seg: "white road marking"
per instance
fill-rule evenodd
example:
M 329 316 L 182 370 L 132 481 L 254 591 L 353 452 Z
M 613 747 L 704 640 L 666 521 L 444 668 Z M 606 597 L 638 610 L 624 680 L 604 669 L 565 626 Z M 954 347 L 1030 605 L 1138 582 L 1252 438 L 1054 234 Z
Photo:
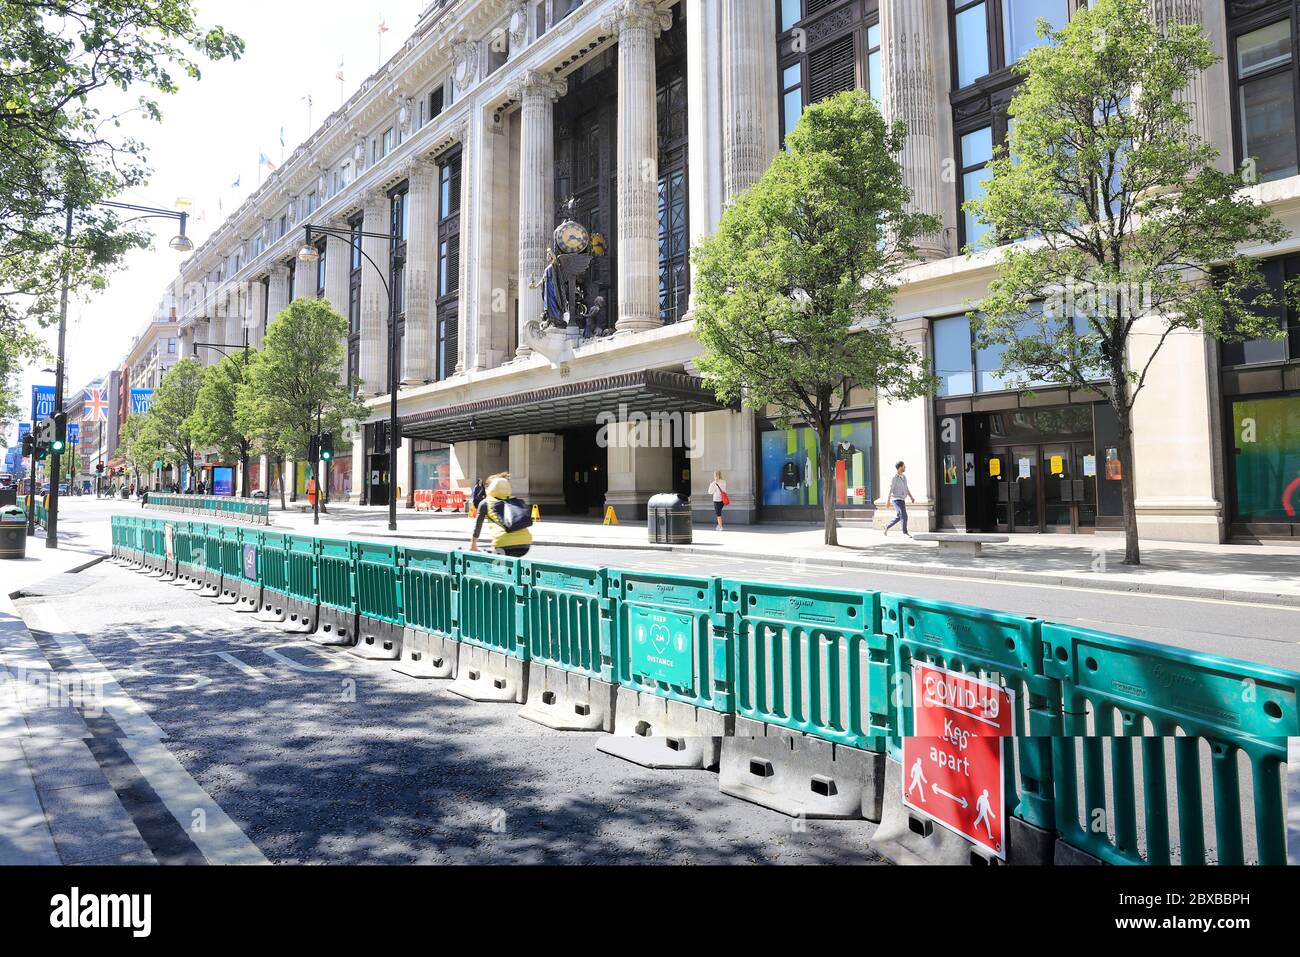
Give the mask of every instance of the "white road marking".
M 143 776 L 204 856 L 212 864 L 269 864 L 257 847 L 189 774 L 161 740 L 165 735 L 139 704 L 130 697 L 55 610 L 45 605 L 35 605 L 28 612 L 40 622 L 41 629 L 52 636 L 69 662 L 85 680 L 94 680 L 103 690 L 103 710 L 112 717 L 125 734 L 121 744 Z M 192 827 L 197 816 L 205 822 L 201 830 Z

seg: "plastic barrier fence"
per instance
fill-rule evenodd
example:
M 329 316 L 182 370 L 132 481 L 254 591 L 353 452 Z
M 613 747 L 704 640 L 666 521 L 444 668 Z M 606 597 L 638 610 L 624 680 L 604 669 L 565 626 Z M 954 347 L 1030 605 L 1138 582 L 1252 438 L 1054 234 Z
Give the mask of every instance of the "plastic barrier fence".
M 204 496 L 149 492 L 145 508 L 155 510 L 205 516 L 226 520 L 265 525 L 269 524 L 270 510 L 270 500 L 232 498 L 227 496 Z
M 1015 737 L 1002 740 L 1007 761 L 1007 812 L 1064 846 L 1113 864 L 1286 862 L 1283 790 L 1287 737 L 1300 735 L 1300 673 L 1012 615 L 910 596 L 588 567 L 470 553 L 285 535 L 238 526 L 120 516 L 113 519 L 113 555 L 126 562 L 165 568 L 169 524 L 174 562 L 220 592 L 223 577 L 280 597 L 299 610 L 308 631 L 330 624 L 341 643 L 356 644 L 356 622 L 445 641 L 619 686 L 618 721 L 631 698 L 754 722 L 871 752 L 895 755 L 913 727 L 912 671 L 921 664 L 994 682 L 1015 695 Z

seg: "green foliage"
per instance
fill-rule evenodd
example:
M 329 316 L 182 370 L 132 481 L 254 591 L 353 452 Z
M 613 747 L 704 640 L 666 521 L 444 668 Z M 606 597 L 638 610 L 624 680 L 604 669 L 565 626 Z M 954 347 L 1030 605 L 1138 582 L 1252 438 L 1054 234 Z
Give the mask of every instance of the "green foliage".
M 809 107 L 762 179 L 725 209 L 718 231 L 694 249 L 696 332 L 705 350 L 697 363 L 703 377 L 723 401 L 742 401 L 752 408 L 775 407 L 781 417 L 804 416 L 828 449 L 832 426 L 842 414 L 852 387 L 871 388 L 904 399 L 928 393 L 934 387 L 919 351 L 895 329 L 892 312 L 899 271 L 915 256 L 915 239 L 941 228 L 935 217 L 913 213 L 897 159 L 907 133 L 901 123 L 887 124 L 866 92 L 851 90 Z M 833 510 L 827 506 L 828 540 L 834 540 Z
M 238 427 L 237 414 L 239 394 L 248 387 L 255 353 L 250 351 L 247 356 L 242 352 L 235 352 L 216 365 L 207 368 L 197 395 L 193 411 L 185 424 L 197 447 L 216 449 L 224 460 L 246 461 L 255 440 Z
M 167 459 L 178 462 L 183 461 L 187 464 L 190 481 L 194 482 L 194 465 L 197 445 L 192 420 L 199 393 L 208 372 L 195 358 L 185 358 L 175 364 L 164 376 L 147 414 L 150 431 Z
M 339 372 L 346 360 L 344 341 L 347 333 L 347 320 L 322 299 L 295 299 L 268 327 L 261 350 L 249 371 L 250 388 L 242 390 L 236 402 L 236 425 L 244 434 L 263 438 L 273 453 L 298 459 L 305 455 L 310 437 L 316 432 L 319 418 L 320 428 L 341 434 L 344 421 L 364 416 L 365 405 L 353 399 Z
M 998 149 L 983 197 L 964 206 L 992 226 L 986 244 L 1033 236 L 1006 249 L 976 319 L 981 343 L 1006 346 L 1003 371 L 1022 382 L 1043 380 L 1078 386 L 1102 380 L 1119 414 L 1126 415 L 1144 386 L 1151 362 L 1168 336 L 1181 329 L 1201 330 L 1213 336 L 1278 336 L 1281 330 L 1262 311 L 1276 304 L 1257 290 L 1262 278 L 1255 261 L 1237 252 L 1244 245 L 1278 243 L 1288 234 L 1267 209 L 1242 190 L 1250 177 L 1217 170 L 1218 151 L 1194 135 L 1190 104 L 1177 94 L 1216 60 L 1201 27 L 1173 25 L 1166 34 L 1151 22 L 1144 0 L 1099 0 L 1029 53 L 1015 67 L 1026 79 L 1011 103 L 1010 149 Z M 1130 340 L 1138 326 L 1151 346 L 1130 352 Z M 1047 300 L 1049 308 L 1034 316 L 1025 315 L 1035 300 Z M 1078 328 L 1060 318 L 1074 313 L 1087 321 Z
M 166 459 L 165 451 L 159 439 L 154 423 L 147 413 L 134 413 L 129 416 L 122 426 L 119 438 L 119 448 L 123 456 L 136 474 L 148 474 L 153 468 L 153 463 L 160 458 Z
M 107 103 L 121 104 L 155 121 L 162 117 L 155 95 L 175 92 L 174 69 L 197 79 L 200 60 L 240 56 L 244 43 L 221 29 L 197 25 L 192 0 L 24 0 L 0 3 L 0 377 L 26 361 L 45 357 L 36 329 L 57 315 L 61 270 L 66 266 L 74 291 L 97 290 L 125 251 L 148 244 L 144 233 L 122 227 L 120 215 L 93 205 L 146 181 L 143 143 L 120 135 L 120 114 L 107 109 Z M 64 244 L 65 209 L 73 211 L 73 242 Z M 134 103 L 122 93 L 137 93 Z

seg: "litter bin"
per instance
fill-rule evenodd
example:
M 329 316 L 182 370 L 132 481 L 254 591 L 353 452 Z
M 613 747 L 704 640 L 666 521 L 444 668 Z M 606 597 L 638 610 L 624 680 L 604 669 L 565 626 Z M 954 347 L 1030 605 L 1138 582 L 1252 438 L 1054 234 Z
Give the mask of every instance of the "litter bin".
M 689 499 L 675 493 L 662 493 L 652 497 L 648 504 L 648 524 L 649 542 L 656 544 L 690 544 L 693 540 L 693 521 Z
M 23 509 L 15 505 L 0 506 L 0 559 L 25 559 L 27 536 L 27 516 Z

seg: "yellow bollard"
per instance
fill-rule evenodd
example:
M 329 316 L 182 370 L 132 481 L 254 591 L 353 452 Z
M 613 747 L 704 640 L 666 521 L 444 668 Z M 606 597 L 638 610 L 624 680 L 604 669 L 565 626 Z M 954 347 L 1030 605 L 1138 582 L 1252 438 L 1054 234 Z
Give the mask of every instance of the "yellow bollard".
M 619 523 L 615 510 L 613 506 L 607 506 L 603 524 L 606 526 L 617 526 Z
M 533 522 L 539 522 L 541 518 L 539 506 L 533 503 L 531 511 L 531 517 Z

